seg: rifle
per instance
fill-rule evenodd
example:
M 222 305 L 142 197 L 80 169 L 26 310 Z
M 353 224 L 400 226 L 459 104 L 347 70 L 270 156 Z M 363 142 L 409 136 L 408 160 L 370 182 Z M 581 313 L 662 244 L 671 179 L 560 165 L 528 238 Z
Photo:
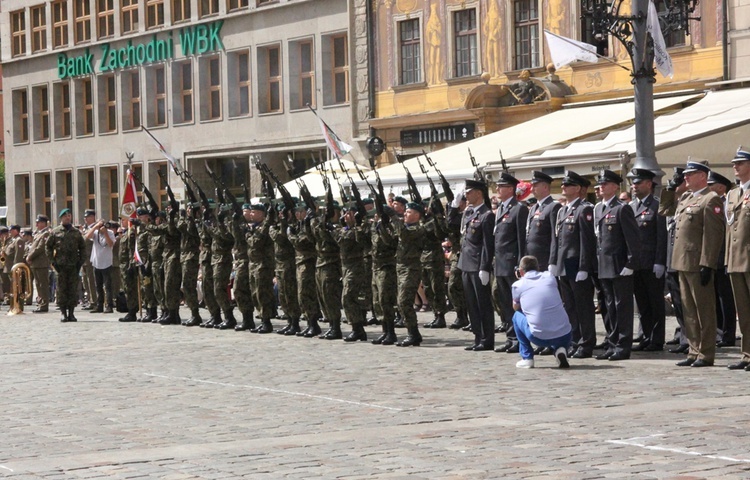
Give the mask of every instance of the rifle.
M 210 204 L 208 199 L 205 193 L 194 179 L 187 170 L 184 170 L 185 177 L 191 181 L 197 190 L 204 208 L 204 218 L 207 218 L 210 211 Z
M 447 200 L 448 205 L 452 203 L 454 199 L 454 195 L 449 183 L 440 170 L 439 170 L 434 162 L 428 154 L 423 150 L 423 153 L 430 167 L 434 169 L 437 173 L 439 177 L 441 184 Z
M 474 176 L 476 181 L 483 182 L 486 186 L 486 182 L 475 158 L 472 154 L 469 148 L 468 151 L 472 165 L 475 167 L 475 172 Z M 484 202 L 487 207 L 491 209 L 491 201 L 489 197 L 488 190 L 487 188 L 484 188 L 483 191 Z
M 409 187 L 410 192 L 410 196 L 413 202 L 422 204 L 422 198 L 417 188 L 416 183 L 407 167 L 402 159 L 394 152 L 397 160 L 403 167 L 407 176 L 407 183 Z
M 332 167 L 331 169 L 331 173 L 334 179 L 338 185 L 340 194 L 340 197 L 343 203 L 348 203 L 350 199 L 341 183 L 340 182 L 336 173 L 334 169 Z
M 269 181 L 275 183 L 276 187 L 281 195 L 286 209 L 293 211 L 295 207 L 295 202 L 288 190 L 284 185 L 268 166 L 262 163 L 257 159 L 255 165 L 263 177 Z
M 156 172 L 165 184 L 170 204 L 171 210 L 176 213 L 179 209 L 179 203 L 177 202 L 170 185 L 164 175 L 160 170 Z
M 296 182 L 298 186 L 300 194 L 303 200 L 306 204 L 308 209 L 310 209 L 314 212 L 317 212 L 317 205 L 315 200 L 312 196 L 307 187 L 305 183 L 298 179 L 297 178 Z
M 210 168 L 207 162 L 204 161 L 204 166 L 208 174 L 213 181 L 215 185 L 215 190 L 217 201 L 222 205 L 228 205 L 228 204 L 224 195 L 224 192 L 230 192 L 222 180 L 218 178 Z M 232 205 L 235 211 L 239 211 L 241 215 L 241 207 L 237 204 L 236 200 L 232 194 L 233 201 Z
M 505 173 L 509 173 L 509 169 L 505 160 L 502 153 L 501 149 L 499 149 L 499 154 L 501 161 L 502 168 Z
M 354 182 L 348 171 L 345 167 L 342 160 L 338 157 L 337 157 L 340 167 L 347 177 L 349 181 L 352 194 L 351 196 L 354 200 L 356 204 L 358 215 L 358 224 L 367 216 L 367 211 L 363 201 L 359 190 L 357 186 Z
M 198 203 L 198 200 L 195 194 L 195 193 L 190 186 L 183 173 L 179 173 L 181 174 L 177 174 L 182 181 L 185 187 L 186 192 L 190 203 L 194 205 L 194 204 Z
M 151 193 L 135 172 L 131 170 L 134 179 L 140 186 L 142 190 L 144 195 L 147 197 L 149 205 L 149 214 L 153 219 L 157 216 L 159 209 L 159 205 L 156 201 Z
M 434 213 L 439 213 L 443 212 L 443 206 L 439 199 L 439 194 L 432 180 L 429 176 L 427 170 L 418 158 L 417 161 L 420 169 L 427 179 L 430 186 L 431 194 L 429 208 Z

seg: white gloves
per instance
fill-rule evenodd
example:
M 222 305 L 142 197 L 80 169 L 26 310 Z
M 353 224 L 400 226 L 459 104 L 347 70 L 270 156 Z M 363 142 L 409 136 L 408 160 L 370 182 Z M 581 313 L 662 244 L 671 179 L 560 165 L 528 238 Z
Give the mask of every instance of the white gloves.
M 480 271 L 478 275 L 479 275 L 479 278 L 482 285 L 485 286 L 489 283 L 490 277 L 490 272 L 486 271 Z
M 620 276 L 630 276 L 632 275 L 634 271 L 632 269 L 625 267 L 624 267 L 620 273 Z
M 454 198 L 452 202 L 451 203 L 451 207 L 455 208 L 459 208 L 460 202 L 464 199 L 465 195 L 465 192 L 463 188 L 462 189 L 454 193 Z
M 661 278 L 664 274 L 666 269 L 665 265 L 655 264 L 653 268 L 653 273 L 655 274 L 656 278 Z
M 588 280 L 588 273 L 584 271 L 579 271 L 576 276 L 575 281 L 578 282 L 585 281 L 587 278 Z
M 548 270 L 552 276 L 557 276 L 557 265 L 548 265 Z

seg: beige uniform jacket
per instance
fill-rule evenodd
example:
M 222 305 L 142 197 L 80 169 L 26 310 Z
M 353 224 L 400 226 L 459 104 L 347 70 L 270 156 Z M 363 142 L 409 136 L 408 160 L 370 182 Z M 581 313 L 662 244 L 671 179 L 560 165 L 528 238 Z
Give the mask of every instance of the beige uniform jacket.
M 688 272 L 699 272 L 701 267 L 709 267 L 715 269 L 718 262 L 723 240 L 725 225 L 724 206 L 719 196 L 705 187 L 696 196 L 690 195 L 682 197 L 675 211 L 676 222 L 674 246 L 671 264 L 672 270 Z

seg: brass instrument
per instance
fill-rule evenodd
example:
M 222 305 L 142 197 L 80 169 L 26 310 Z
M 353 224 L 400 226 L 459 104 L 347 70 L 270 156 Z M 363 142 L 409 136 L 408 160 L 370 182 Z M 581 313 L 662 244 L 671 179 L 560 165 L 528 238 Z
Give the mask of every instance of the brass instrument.
M 33 294 L 33 288 L 30 268 L 24 263 L 16 263 L 11 270 L 11 282 L 10 309 L 7 315 L 11 316 L 24 313 L 23 309 L 26 301 L 31 299 Z

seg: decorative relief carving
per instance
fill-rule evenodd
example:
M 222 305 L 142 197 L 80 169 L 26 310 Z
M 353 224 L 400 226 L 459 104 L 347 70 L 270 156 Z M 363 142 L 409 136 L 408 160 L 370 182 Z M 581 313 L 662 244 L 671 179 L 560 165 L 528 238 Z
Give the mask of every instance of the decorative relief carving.
M 367 61 L 367 46 L 366 44 L 364 45 L 357 45 L 355 51 L 355 59 L 357 64 L 365 64 Z
M 367 92 L 368 86 L 368 80 L 366 72 L 360 72 L 357 74 L 356 81 L 357 90 L 359 93 L 363 93 Z

